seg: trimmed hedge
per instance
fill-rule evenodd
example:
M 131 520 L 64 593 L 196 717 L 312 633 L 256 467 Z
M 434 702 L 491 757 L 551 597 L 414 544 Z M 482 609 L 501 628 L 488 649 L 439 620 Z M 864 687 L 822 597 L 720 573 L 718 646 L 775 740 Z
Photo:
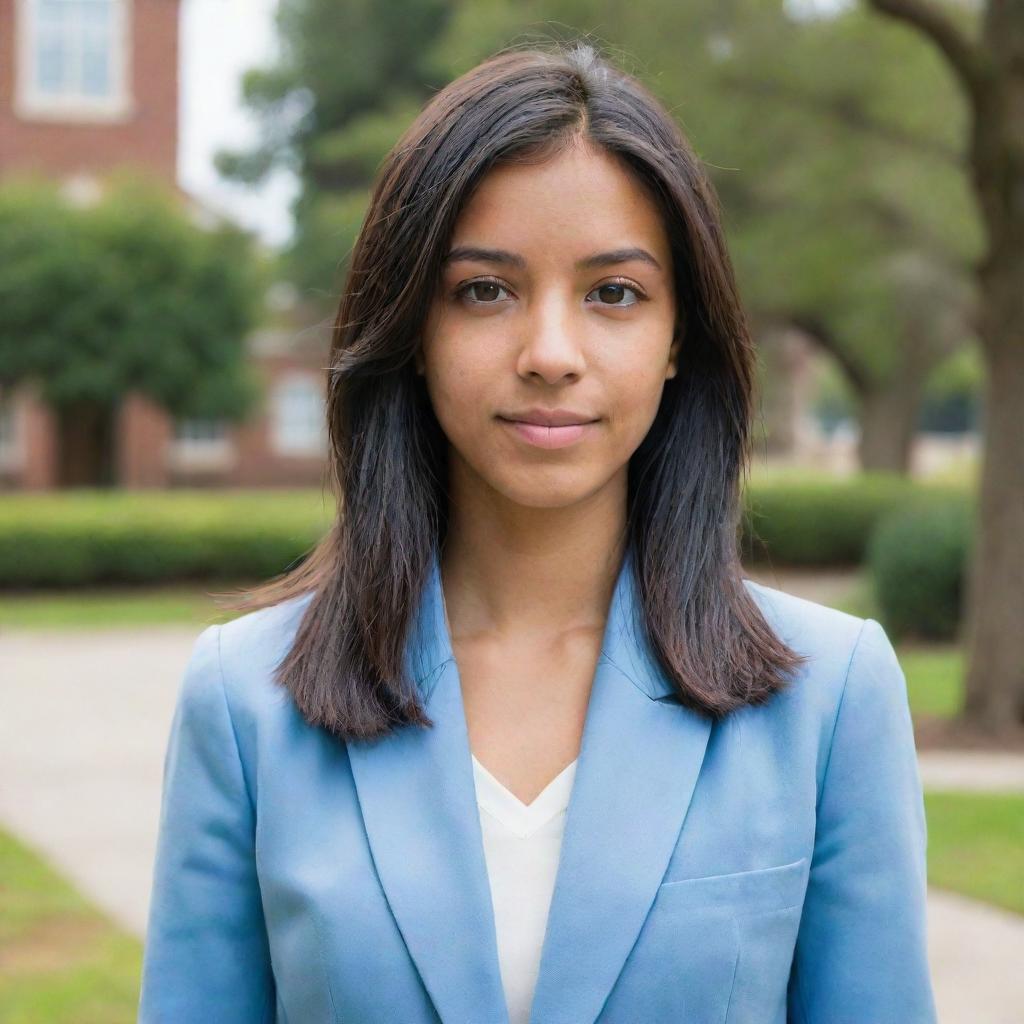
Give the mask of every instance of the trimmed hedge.
M 974 507 L 967 497 L 946 495 L 942 500 L 915 498 L 911 504 L 890 514 L 880 522 L 870 541 L 867 560 L 883 624 L 893 639 L 916 638 L 931 640 L 957 640 L 963 607 L 966 577 L 974 528 Z
M 333 503 L 317 489 L 232 491 L 177 490 L 139 492 L 96 491 L 4 496 L 0 501 L 0 587 L 63 587 L 109 583 L 263 580 L 278 575 L 305 556 L 327 529 L 334 514 Z M 891 512 L 903 507 L 917 495 L 926 495 L 929 501 L 963 498 L 963 489 L 951 485 L 927 486 L 887 475 L 842 480 L 805 478 L 752 483 L 746 491 L 741 547 L 745 564 L 768 561 L 774 566 L 836 567 L 863 564 L 874 527 Z
M 198 580 L 223 582 L 273 577 L 301 559 L 325 532 L 334 514 L 318 491 L 241 491 L 223 492 L 174 490 L 159 492 L 77 492 L 72 495 L 17 495 L 0 500 L 0 587 L 33 587 Z
M 746 491 L 741 546 L 743 561 L 747 564 L 769 563 L 775 566 L 826 567 L 855 566 L 863 564 L 872 533 L 881 520 L 919 495 L 936 500 L 964 495 L 964 487 L 948 484 L 923 484 L 898 475 L 878 473 L 837 480 L 832 478 L 779 478 L 753 484 Z

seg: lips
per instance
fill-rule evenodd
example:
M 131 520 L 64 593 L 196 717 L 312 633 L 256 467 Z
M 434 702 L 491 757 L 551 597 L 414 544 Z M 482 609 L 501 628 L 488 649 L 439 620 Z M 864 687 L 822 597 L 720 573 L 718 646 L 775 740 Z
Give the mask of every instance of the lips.
M 595 422 L 580 422 L 558 425 L 550 425 L 511 420 L 499 417 L 499 421 L 506 425 L 520 440 L 534 447 L 549 450 L 564 448 L 580 441 L 596 428 Z
M 499 418 L 510 421 L 551 427 L 572 426 L 594 422 L 598 418 L 584 412 L 564 409 L 547 410 L 535 408 L 518 412 L 511 412 L 507 414 L 500 414 Z

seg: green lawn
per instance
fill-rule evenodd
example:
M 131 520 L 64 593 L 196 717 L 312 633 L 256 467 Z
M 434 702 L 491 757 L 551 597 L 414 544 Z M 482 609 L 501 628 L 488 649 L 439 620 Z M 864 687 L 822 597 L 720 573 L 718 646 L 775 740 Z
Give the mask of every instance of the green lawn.
M 0 830 L 0 1020 L 7 1024 L 125 1024 L 136 1021 L 142 950 L 140 942 L 122 932 L 88 904 L 36 854 Z
M 909 703 L 914 714 L 953 718 L 960 711 L 963 694 L 963 655 L 959 648 L 951 644 L 938 644 L 932 645 L 909 644 L 897 646 L 897 653 L 907 680 Z
M 27 591 L 22 593 L 0 592 L 0 627 L 17 628 L 93 629 L 99 627 L 129 627 L 172 624 L 199 626 L 233 617 L 235 613 L 222 613 L 209 593 L 231 593 L 234 588 L 227 585 L 205 591 L 200 585 L 177 585 L 70 589 L 59 591 Z
M 1024 914 L 1024 794 L 1007 794 L 927 791 L 925 797 L 928 832 L 928 865 L 929 883 L 944 888 Z

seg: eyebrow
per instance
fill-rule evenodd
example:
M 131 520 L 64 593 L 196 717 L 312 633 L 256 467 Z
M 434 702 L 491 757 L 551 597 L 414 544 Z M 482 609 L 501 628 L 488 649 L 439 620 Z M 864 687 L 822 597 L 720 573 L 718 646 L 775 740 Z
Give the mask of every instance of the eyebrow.
M 503 250 L 472 246 L 459 246 L 451 250 L 444 259 L 444 264 L 460 261 L 470 261 L 494 263 L 513 267 L 522 270 L 526 268 L 526 260 L 520 255 Z M 657 269 L 662 269 L 660 264 L 651 253 L 640 247 L 628 247 L 594 254 L 576 261 L 575 270 L 593 269 L 633 261 L 645 262 Z

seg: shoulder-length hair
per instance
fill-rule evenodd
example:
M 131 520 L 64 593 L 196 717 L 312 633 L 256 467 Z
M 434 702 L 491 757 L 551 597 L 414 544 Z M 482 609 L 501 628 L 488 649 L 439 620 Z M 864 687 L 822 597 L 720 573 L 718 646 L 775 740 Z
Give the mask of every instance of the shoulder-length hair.
M 501 50 L 441 90 L 424 107 L 381 165 L 351 260 L 332 335 L 328 374 L 329 480 L 339 512 L 330 529 L 299 566 L 224 606 L 252 610 L 311 593 L 290 649 L 276 669 L 275 680 L 289 691 L 305 719 L 343 739 L 374 739 L 405 723 L 431 727 L 414 682 L 405 677 L 404 646 L 430 567 L 447 534 L 447 444 L 413 363 L 420 332 L 441 278 L 441 267 L 460 210 L 488 170 L 502 163 L 542 160 L 581 140 L 616 156 L 658 205 L 670 238 L 684 335 L 676 376 L 666 381 L 656 420 L 628 465 L 627 532 L 635 583 L 650 643 L 682 704 L 717 719 L 746 704 L 763 704 L 789 681 L 788 674 L 806 659 L 776 636 L 743 582 L 738 551 L 742 478 L 748 465 L 756 370 L 755 351 L 725 244 L 716 194 L 684 134 L 657 99 L 640 82 L 601 57 L 590 43 L 546 44 Z

